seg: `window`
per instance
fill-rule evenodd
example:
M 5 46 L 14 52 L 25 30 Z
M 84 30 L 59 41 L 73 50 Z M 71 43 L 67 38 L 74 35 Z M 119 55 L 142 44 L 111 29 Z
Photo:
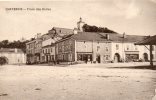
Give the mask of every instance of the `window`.
M 129 45 L 127 45 L 127 50 L 129 50 Z
M 42 51 L 44 54 L 44 49 Z
M 119 50 L 119 46 L 120 45 L 116 44 L 116 50 Z
M 135 50 L 138 50 L 138 48 L 135 44 Z
M 152 59 L 154 59 L 154 54 L 152 54 Z
M 101 50 L 100 49 L 100 46 L 97 46 L 97 51 Z
M 109 55 L 106 55 L 105 58 L 107 60 L 109 60 Z
M 50 47 L 48 50 L 48 53 L 50 53 Z
M 53 51 L 51 47 L 51 53 Z
M 46 48 L 46 54 L 48 52 Z
M 83 55 L 82 54 L 78 54 L 77 56 L 77 60 L 80 61 L 84 60 L 83 59 Z
M 62 58 L 63 62 L 65 60 L 65 56 L 63 54 Z
M 106 47 L 106 52 L 108 52 L 108 47 Z
M 152 51 L 154 51 L 154 46 L 152 46 Z

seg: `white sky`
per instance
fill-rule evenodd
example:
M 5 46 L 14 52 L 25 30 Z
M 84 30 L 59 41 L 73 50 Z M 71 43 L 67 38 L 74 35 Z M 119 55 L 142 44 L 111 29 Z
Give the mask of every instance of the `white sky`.
M 40 33 L 44 34 L 48 32 L 52 27 L 58 27 L 69 28 L 73 29 L 76 25 L 76 24 L 80 17 L 82 17 L 84 22 L 85 22 L 90 25 L 94 25 L 102 27 L 107 27 L 119 33 L 121 33 L 125 32 L 126 34 L 145 35 L 156 35 L 156 0 L 86 0 L 88 1 L 80 0 L 68 0 L 64 1 L 58 0 L 60 1 L 6 1 L 0 1 L 0 40 L 8 39 L 9 40 L 17 40 L 23 37 L 27 39 L 34 37 L 35 33 Z M 51 11 L 8 11 L 4 10 L 7 8 L 51 8 Z

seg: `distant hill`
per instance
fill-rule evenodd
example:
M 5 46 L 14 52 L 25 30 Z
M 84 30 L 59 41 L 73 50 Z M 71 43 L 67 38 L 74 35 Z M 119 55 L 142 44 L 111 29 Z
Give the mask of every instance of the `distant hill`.
M 96 32 L 109 33 L 118 33 L 114 31 L 109 29 L 106 27 L 98 27 L 93 25 L 93 26 L 85 24 L 84 23 L 83 27 L 82 27 L 84 32 Z
M 15 41 L 11 42 L 7 40 L 2 40 L 4 41 L 0 41 L 0 48 L 17 48 L 22 49 L 22 51 L 26 52 L 26 42 L 28 42 L 28 40 L 22 42 L 18 40 L 19 41 Z

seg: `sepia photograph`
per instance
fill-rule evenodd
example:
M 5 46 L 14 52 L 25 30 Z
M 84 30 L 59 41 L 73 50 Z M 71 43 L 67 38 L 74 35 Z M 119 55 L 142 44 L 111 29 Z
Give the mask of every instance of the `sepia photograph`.
M 17 0 L 16 1 L 12 0 L 4 1 L 6 0 L 0 0 L 0 100 L 156 100 L 156 0 L 46 0 L 27 0 L 23 1 Z

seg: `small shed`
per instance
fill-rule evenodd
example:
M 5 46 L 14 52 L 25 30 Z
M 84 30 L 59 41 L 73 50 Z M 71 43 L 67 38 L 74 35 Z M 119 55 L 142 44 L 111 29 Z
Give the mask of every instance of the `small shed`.
M 153 67 L 153 63 L 152 50 L 152 46 L 155 45 L 156 45 L 156 35 L 155 35 L 151 37 L 150 36 L 142 41 L 140 41 L 134 44 L 137 45 L 143 45 L 149 50 L 150 54 L 150 63 L 151 67 L 155 68 Z M 147 48 L 146 45 L 149 45 L 150 47 L 151 48 Z

